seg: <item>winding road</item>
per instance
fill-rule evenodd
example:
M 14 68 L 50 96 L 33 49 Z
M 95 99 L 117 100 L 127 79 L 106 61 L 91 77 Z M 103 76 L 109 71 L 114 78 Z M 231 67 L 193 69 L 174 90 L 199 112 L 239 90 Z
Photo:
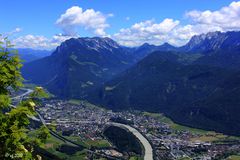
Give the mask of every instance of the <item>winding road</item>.
M 22 88 L 21 90 L 23 90 L 27 91 L 22 94 L 11 98 L 12 100 L 16 99 L 20 99 L 20 101 L 23 97 L 28 95 L 34 91 L 31 89 Z

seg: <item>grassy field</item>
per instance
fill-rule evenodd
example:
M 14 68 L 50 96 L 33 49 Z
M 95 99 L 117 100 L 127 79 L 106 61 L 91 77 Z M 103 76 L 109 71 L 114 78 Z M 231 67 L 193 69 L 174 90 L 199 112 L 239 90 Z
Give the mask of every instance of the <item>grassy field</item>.
M 86 143 L 90 146 L 96 147 L 99 148 L 110 147 L 110 143 L 106 140 L 89 140 L 91 139 L 85 141 L 85 143 Z
M 63 136 L 66 138 L 76 143 L 85 147 L 86 148 L 90 148 L 89 144 L 88 144 L 78 136 Z
M 64 153 L 57 151 L 56 149 L 60 146 L 66 143 L 52 136 L 49 139 L 48 137 L 46 144 L 44 144 L 43 148 L 62 159 L 73 160 L 85 159 L 87 152 L 86 150 L 76 152 L 76 153 L 72 155 L 68 155 Z M 87 149 L 91 148 L 92 147 L 101 148 L 105 147 L 109 147 L 110 145 L 110 143 L 106 140 L 93 140 L 89 139 L 87 140 L 83 140 L 79 137 L 75 136 L 66 136 L 64 137 L 75 142 L 81 145 Z
M 183 157 L 183 158 L 176 159 L 179 160 L 192 160 L 192 159 L 187 157 Z
M 153 117 L 158 119 L 162 122 L 167 124 L 170 125 L 171 128 L 175 130 L 182 131 L 189 131 L 193 133 L 202 134 L 210 133 L 213 131 L 207 131 L 199 129 L 189 127 L 178 124 L 174 122 L 169 118 L 165 116 L 164 115 L 159 113 L 155 113 L 143 112 L 144 115 Z
M 57 151 L 57 148 L 66 143 L 52 136 L 50 136 L 47 140 L 46 144 L 43 144 L 45 145 L 41 147 L 45 149 L 46 149 L 46 150 L 62 159 L 73 160 L 86 159 L 87 151 L 85 150 L 79 151 L 72 155 L 68 155 L 68 154 Z
M 83 104 L 84 106 L 89 108 L 96 109 L 107 110 L 105 108 L 97 106 L 98 105 L 95 105 L 83 100 L 74 99 L 70 99 L 68 102 L 71 104 L 78 105 Z
M 173 130 L 180 131 L 188 131 L 194 134 L 197 134 L 201 136 L 194 138 L 190 139 L 193 141 L 201 140 L 200 141 L 208 142 L 212 142 L 222 140 L 239 140 L 240 138 L 240 137 L 229 136 L 219 133 L 217 133 L 213 131 L 208 131 L 200 129 L 198 129 L 181 125 L 174 122 L 169 118 L 167 117 L 162 114 L 158 113 L 154 113 L 144 112 L 143 114 L 147 116 L 150 116 L 159 119 L 159 121 L 160 121 L 169 125 Z
M 143 158 L 141 157 L 137 157 L 133 156 L 135 157 L 130 157 L 130 159 L 128 160 L 143 160 Z
M 95 140 L 87 139 L 89 140 L 84 140 L 79 137 L 75 136 L 66 136 L 64 137 L 75 142 L 87 148 L 93 147 L 102 148 L 106 147 L 110 147 L 110 143 L 106 140 Z
M 240 160 L 240 155 L 233 155 L 229 157 L 228 156 L 227 160 Z
M 78 105 L 82 104 L 82 101 L 75 99 L 70 99 L 68 102 L 71 104 Z
M 207 142 L 211 142 L 219 140 L 217 137 L 213 136 L 204 135 L 199 137 L 193 138 L 192 137 L 191 141 L 200 141 Z

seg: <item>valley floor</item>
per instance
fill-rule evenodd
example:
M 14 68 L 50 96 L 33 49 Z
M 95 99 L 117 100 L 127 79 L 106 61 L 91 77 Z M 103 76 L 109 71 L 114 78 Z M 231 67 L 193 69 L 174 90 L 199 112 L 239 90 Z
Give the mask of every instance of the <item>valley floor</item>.
M 173 122 L 168 118 L 161 114 L 143 112 L 135 111 L 115 112 L 98 107 L 84 101 L 79 101 L 73 100 L 69 101 L 57 100 L 47 100 L 38 110 L 47 123 L 56 125 L 56 131 L 67 138 L 72 140 L 88 149 L 95 151 L 90 153 L 86 150 L 78 151 L 70 154 L 59 149 L 63 144 L 54 142 L 54 140 L 50 139 L 44 148 L 66 159 L 75 159 L 80 156 L 84 159 L 92 158 L 95 159 L 100 159 L 102 155 L 109 156 L 118 159 L 143 159 L 139 157 L 141 156 L 134 153 L 127 153 L 118 149 L 109 142 L 107 140 L 102 134 L 104 130 L 109 124 L 110 120 L 119 120 L 123 123 L 135 128 L 147 138 L 153 148 L 154 155 L 154 159 L 204 159 L 208 160 L 215 159 L 230 159 L 239 158 L 238 153 L 240 153 L 240 138 L 221 134 L 210 131 L 206 131 L 187 127 L 179 125 Z

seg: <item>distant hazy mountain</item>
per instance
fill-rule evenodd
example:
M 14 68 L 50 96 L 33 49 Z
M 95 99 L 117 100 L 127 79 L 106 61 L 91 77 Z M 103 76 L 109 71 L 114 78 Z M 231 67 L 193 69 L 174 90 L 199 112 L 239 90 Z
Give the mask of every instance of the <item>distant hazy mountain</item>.
M 15 49 L 19 51 L 18 52 L 20 56 L 20 57 L 24 62 L 25 63 L 32 61 L 48 56 L 52 53 L 52 51 L 46 50 L 38 50 L 27 48 L 19 48 Z
M 173 46 L 168 43 L 164 43 L 164 44 L 159 46 L 153 45 L 147 44 L 149 43 L 144 43 L 144 44 L 140 46 L 135 48 L 133 51 L 133 53 L 137 61 L 138 61 L 145 57 L 151 53 L 155 51 L 177 51 L 178 49 L 178 48 Z
M 35 61 L 25 64 L 22 70 L 24 77 L 34 83 L 40 84 L 45 86 L 53 93 L 61 97 L 76 97 L 80 98 L 85 96 L 87 91 L 91 90 L 97 86 L 108 80 L 128 67 L 133 63 L 134 59 L 130 53 L 125 49 L 109 38 L 101 38 L 96 37 L 92 38 L 80 38 L 76 39 L 72 38 L 64 42 L 55 50 L 51 56 Z

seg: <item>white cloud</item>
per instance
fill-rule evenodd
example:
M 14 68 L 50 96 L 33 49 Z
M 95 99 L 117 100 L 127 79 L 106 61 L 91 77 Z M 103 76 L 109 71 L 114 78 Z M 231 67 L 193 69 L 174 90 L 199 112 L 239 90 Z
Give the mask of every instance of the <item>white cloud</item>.
M 170 38 L 165 41 L 168 42 L 174 45 L 179 46 L 186 44 L 191 38 L 192 36 L 197 35 L 204 33 L 212 32 L 217 31 L 223 31 L 222 28 L 216 26 L 212 26 L 204 24 L 193 24 L 195 25 L 190 24 L 188 25 L 180 25 L 177 27 L 167 36 Z
M 189 23 L 185 24 L 181 24 L 179 20 L 167 18 L 160 22 L 156 22 L 155 20 L 147 20 L 140 22 L 134 24 L 128 28 L 123 28 L 118 32 L 110 36 L 104 31 L 110 26 L 107 22 L 107 18 L 113 16 L 113 14 L 108 14 L 106 15 L 98 11 L 91 9 L 84 10 L 78 6 L 74 6 L 70 8 L 63 14 L 60 17 L 55 23 L 64 30 L 64 35 L 56 35 L 49 39 L 45 37 L 41 36 L 37 36 L 29 35 L 20 37 L 14 40 L 18 46 L 28 47 L 35 48 L 51 48 L 55 47 L 65 40 L 69 38 L 77 35 L 77 28 L 82 27 L 87 30 L 89 30 L 99 36 L 108 36 L 112 38 L 118 42 L 123 45 L 130 46 L 137 46 L 142 44 L 146 42 L 153 44 L 159 45 L 165 42 L 178 46 L 183 45 L 194 35 L 215 31 L 221 31 L 240 30 L 240 1 L 238 2 L 233 2 L 229 5 L 219 9 L 220 10 L 212 11 L 208 10 L 204 11 L 193 10 L 186 13 Z M 16 28 L 15 31 L 16 33 L 22 30 L 20 28 Z M 126 20 L 130 19 L 129 17 L 125 17 Z
M 72 37 L 62 35 L 62 34 L 55 35 L 51 38 L 46 38 L 45 36 L 33 35 L 28 34 L 30 35 L 21 36 L 17 38 L 12 40 L 12 44 L 15 45 L 16 48 L 25 48 L 42 49 L 52 49 L 58 46 L 62 42 Z
M 84 11 L 83 9 L 77 6 L 70 7 L 72 8 L 67 9 L 65 13 L 61 15 L 61 16 L 56 22 L 57 25 L 62 28 L 65 33 L 69 35 L 76 35 L 77 29 L 79 27 L 84 27 L 84 29 L 88 30 L 92 30 L 96 35 L 101 36 L 107 36 L 105 29 L 110 26 L 109 25 L 106 21 L 108 17 L 112 17 L 114 15 L 112 14 L 104 15 L 104 14 L 98 11 L 96 11 L 93 9 L 88 9 Z
M 61 34 L 56 34 L 58 35 L 54 35 L 50 41 L 51 45 L 52 46 L 57 47 L 55 46 L 61 45 L 59 44 L 67 40 L 68 39 L 73 38 L 77 38 L 77 36 L 69 36 Z
M 21 32 L 23 30 L 20 28 L 15 28 L 15 32 Z
M 43 36 L 25 35 L 27 36 L 21 36 L 13 40 L 13 42 L 12 42 L 16 47 L 21 48 L 47 48 L 49 44 L 48 42 L 50 41 L 45 37 Z
M 4 38 L 1 34 L 0 37 L 0 42 L 4 42 Z
M 220 28 L 224 31 L 235 30 L 240 30 L 240 1 L 238 2 L 233 2 L 228 6 L 224 7 L 219 10 L 215 11 L 205 10 L 207 11 L 196 11 L 198 10 L 191 11 L 186 13 L 186 16 L 198 24 L 202 24 L 210 26 L 214 26 Z
M 18 27 L 6 33 L 1 34 L 4 36 L 2 37 L 8 37 L 13 35 L 22 31 L 22 29 Z
M 165 19 L 160 23 L 156 23 L 152 20 L 150 20 L 134 24 L 130 28 L 122 29 L 117 33 L 113 35 L 113 38 L 121 44 L 123 45 L 130 46 L 137 46 L 141 45 L 146 42 L 152 44 L 159 45 L 164 43 L 167 42 L 171 44 L 176 46 L 180 46 L 186 44 L 192 36 L 204 33 L 216 31 L 223 31 L 222 27 L 208 25 L 206 24 L 193 24 L 181 25 L 179 21 L 177 20 L 169 19 Z
M 168 39 L 168 33 L 170 32 L 179 25 L 180 22 L 176 20 L 175 22 L 173 19 L 166 19 L 159 23 L 155 23 L 155 21 L 153 20 L 148 20 L 143 22 L 137 23 L 131 26 L 130 28 L 122 29 L 117 33 L 113 35 L 113 38 L 123 45 L 132 46 L 140 45 L 145 42 L 157 44 L 160 44 L 167 39 Z
M 0 42 L 5 42 L 5 40 L 4 39 L 12 36 L 17 33 L 21 32 L 22 30 L 22 29 L 18 27 L 13 30 L 5 33 L 0 34 Z
M 168 42 L 174 45 L 180 46 L 185 44 L 194 35 L 210 32 L 217 31 L 223 31 L 240 30 L 240 1 L 238 2 L 233 2 L 228 6 L 226 6 L 216 11 L 212 11 L 208 10 L 204 11 L 200 11 L 194 10 L 186 13 L 186 17 L 190 20 L 190 23 L 185 25 L 181 25 L 179 20 L 166 19 L 160 23 L 156 23 L 152 20 L 148 20 L 143 22 L 136 23 L 129 28 L 121 29 L 118 33 L 114 34 L 113 38 L 123 45 L 133 46 L 137 46 L 142 44 L 146 42 L 153 44 L 161 44 L 165 42 Z

